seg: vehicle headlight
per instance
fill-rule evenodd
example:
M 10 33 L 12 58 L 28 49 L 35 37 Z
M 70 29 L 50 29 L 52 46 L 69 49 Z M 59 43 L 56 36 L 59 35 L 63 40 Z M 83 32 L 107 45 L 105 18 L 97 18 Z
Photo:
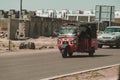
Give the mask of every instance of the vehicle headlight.
M 74 44 L 78 43 L 77 42 L 76 40 L 73 40 L 69 43 Z
M 102 36 L 98 36 L 98 38 L 97 36 L 98 40 L 102 39 Z
M 116 36 L 112 36 L 112 39 L 116 39 Z

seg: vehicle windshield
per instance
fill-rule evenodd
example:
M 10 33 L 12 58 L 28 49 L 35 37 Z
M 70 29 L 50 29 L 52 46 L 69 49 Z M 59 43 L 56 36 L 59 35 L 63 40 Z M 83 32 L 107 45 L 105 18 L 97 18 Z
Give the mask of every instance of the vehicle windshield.
M 59 33 L 59 35 L 67 35 L 65 36 L 70 35 L 75 35 L 77 32 L 78 28 L 76 27 L 61 27 Z
M 118 32 L 120 32 L 120 28 L 106 28 L 104 32 L 107 33 Z

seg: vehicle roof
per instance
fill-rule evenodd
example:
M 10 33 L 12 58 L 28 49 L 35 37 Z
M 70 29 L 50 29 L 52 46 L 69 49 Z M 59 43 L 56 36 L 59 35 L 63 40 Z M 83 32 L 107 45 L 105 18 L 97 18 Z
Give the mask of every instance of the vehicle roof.
M 120 26 L 109 26 L 106 28 L 120 28 Z

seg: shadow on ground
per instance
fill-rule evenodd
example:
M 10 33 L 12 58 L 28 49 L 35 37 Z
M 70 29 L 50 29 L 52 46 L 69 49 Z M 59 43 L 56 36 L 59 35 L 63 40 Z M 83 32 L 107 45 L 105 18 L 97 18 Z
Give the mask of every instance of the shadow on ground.
M 103 49 L 120 49 L 120 47 L 102 47 L 104 48 L 100 48 Z
M 70 57 L 66 57 L 69 58 L 90 58 L 103 57 L 107 57 L 112 55 L 95 55 L 92 57 L 91 57 L 88 55 L 74 55 Z

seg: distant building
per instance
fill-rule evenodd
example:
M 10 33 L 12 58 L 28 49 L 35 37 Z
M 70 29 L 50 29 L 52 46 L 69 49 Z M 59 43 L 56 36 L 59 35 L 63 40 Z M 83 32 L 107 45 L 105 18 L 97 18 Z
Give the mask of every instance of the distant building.
M 43 13 L 44 15 L 44 10 L 42 9 L 36 11 L 36 16 L 42 16 Z
M 95 11 L 93 10 L 84 11 L 78 10 L 75 11 L 71 10 L 64 9 L 60 10 L 48 9 L 41 9 L 34 11 L 28 11 L 25 9 L 22 10 L 22 15 L 23 19 L 28 19 L 32 16 L 46 17 L 53 18 L 58 18 L 66 20 L 71 20 L 85 22 L 90 22 L 95 21 Z M 11 9 L 8 11 L 0 10 L 0 18 L 3 19 L 8 18 L 8 15 L 11 15 L 11 18 L 15 19 L 13 18 L 19 18 L 20 11 L 17 11 L 13 9 Z M 113 19 L 117 22 L 120 22 L 120 10 L 116 10 L 115 13 L 115 19 Z
M 56 18 L 60 18 L 66 20 L 71 20 L 85 22 L 90 22 L 95 21 L 95 11 L 94 10 L 84 11 L 79 10 L 73 11 L 65 9 L 61 10 L 55 10 L 49 9 L 51 10 L 46 10 L 40 9 L 42 10 L 37 10 L 36 12 L 36 16 L 47 17 Z M 115 18 L 120 18 L 120 11 L 115 11 Z
M 84 12 L 85 11 L 77 10 L 74 12 L 77 14 L 83 14 Z
M 83 14 L 89 14 L 87 15 L 91 14 L 95 14 L 95 11 L 90 10 L 88 11 L 83 11 Z
M 90 22 L 95 21 L 95 14 L 67 14 L 67 20 L 70 20 L 83 22 Z
M 0 18 L 7 18 L 7 12 L 3 10 L 0 10 Z
M 63 9 L 55 12 L 57 12 L 57 18 L 61 18 L 62 19 L 67 20 L 67 14 L 70 14 L 69 10 L 65 9 Z
M 56 11 L 56 10 L 51 9 L 45 10 L 41 9 L 36 11 L 36 16 L 44 17 L 57 18 Z
M 53 18 L 57 18 L 56 14 L 56 10 L 50 9 L 48 11 L 47 9 L 48 15 L 48 17 Z
M 67 14 L 70 14 L 69 10 L 65 9 L 61 10 L 61 18 L 67 20 Z
M 91 22 L 95 20 L 95 13 L 92 11 L 84 11 L 79 10 L 75 11 L 71 12 L 73 13 L 67 14 L 67 20 L 71 20 L 83 22 Z
M 61 20 L 62 16 L 62 12 L 60 10 L 56 10 L 56 12 L 57 16 L 56 14 L 57 18 L 60 18 Z

